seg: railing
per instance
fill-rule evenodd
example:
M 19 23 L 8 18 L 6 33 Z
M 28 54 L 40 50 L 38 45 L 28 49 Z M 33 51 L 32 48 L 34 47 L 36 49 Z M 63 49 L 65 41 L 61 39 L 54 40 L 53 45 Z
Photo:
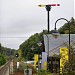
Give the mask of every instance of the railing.
M 8 62 L 4 65 L 0 67 L 0 75 L 5 75 L 5 74 L 7 71 L 9 67 L 10 63 L 10 61 Z

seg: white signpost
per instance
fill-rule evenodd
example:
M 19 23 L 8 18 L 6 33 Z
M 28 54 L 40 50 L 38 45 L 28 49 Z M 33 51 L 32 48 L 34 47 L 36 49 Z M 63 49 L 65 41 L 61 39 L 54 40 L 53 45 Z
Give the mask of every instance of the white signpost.
M 41 64 L 42 68 L 42 69 L 47 70 L 47 53 L 46 52 L 42 52 L 42 66 Z
M 19 62 L 17 62 L 17 70 L 19 67 Z

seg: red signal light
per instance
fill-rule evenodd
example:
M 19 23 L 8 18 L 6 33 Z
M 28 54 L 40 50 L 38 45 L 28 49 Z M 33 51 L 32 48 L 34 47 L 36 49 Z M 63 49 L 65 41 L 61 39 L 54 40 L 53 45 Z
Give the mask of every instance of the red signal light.
M 60 6 L 60 4 L 57 4 L 57 6 Z
M 54 6 L 60 6 L 60 4 L 49 4 L 47 5 Z

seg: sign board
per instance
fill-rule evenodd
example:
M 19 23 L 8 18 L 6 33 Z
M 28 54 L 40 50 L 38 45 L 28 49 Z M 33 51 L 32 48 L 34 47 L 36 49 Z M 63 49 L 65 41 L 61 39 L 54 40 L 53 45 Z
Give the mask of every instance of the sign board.
M 19 68 L 19 62 L 17 62 L 17 68 Z
M 46 52 L 42 52 L 42 66 L 41 64 L 42 68 L 42 69 L 47 70 L 47 53 Z
M 37 65 L 38 66 L 37 62 L 38 64 L 38 54 L 35 54 L 34 57 L 34 67 L 35 69 Z
M 66 48 L 60 48 L 60 74 L 62 74 L 62 70 L 65 64 L 68 60 L 68 49 Z

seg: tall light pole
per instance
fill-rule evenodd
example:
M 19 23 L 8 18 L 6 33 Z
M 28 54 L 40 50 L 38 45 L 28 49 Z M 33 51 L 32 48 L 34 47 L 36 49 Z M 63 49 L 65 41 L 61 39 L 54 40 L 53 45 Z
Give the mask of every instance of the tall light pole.
M 55 32 L 54 30 L 53 36 L 55 36 L 55 37 L 59 36 L 59 34 L 56 28 L 56 25 L 59 20 L 66 20 L 68 24 L 69 26 L 69 63 L 70 61 L 70 21 L 67 20 L 68 19 L 63 18 L 59 18 L 55 23 Z
M 48 24 L 48 34 L 49 34 L 50 31 L 50 25 L 49 24 L 50 24 L 49 22 L 51 21 L 49 20 L 49 11 L 51 10 L 51 6 L 60 6 L 60 4 L 47 4 L 47 5 L 38 5 L 39 7 L 45 7 L 47 11 L 47 17 L 48 17 L 48 20 L 47 20 L 48 23 L 47 24 Z M 48 40 L 48 53 L 47 53 L 47 61 L 49 57 L 49 38 L 48 35 L 46 35 L 47 36 L 47 40 Z M 49 61 L 48 62 L 49 62 Z
M 38 65 L 38 70 L 42 69 L 41 68 L 41 62 L 42 60 L 41 61 L 41 57 L 42 59 L 41 54 L 38 53 L 39 60 Z M 40 47 L 42 46 L 42 42 L 40 41 L 36 44 Z M 41 51 L 42 53 L 42 50 Z

